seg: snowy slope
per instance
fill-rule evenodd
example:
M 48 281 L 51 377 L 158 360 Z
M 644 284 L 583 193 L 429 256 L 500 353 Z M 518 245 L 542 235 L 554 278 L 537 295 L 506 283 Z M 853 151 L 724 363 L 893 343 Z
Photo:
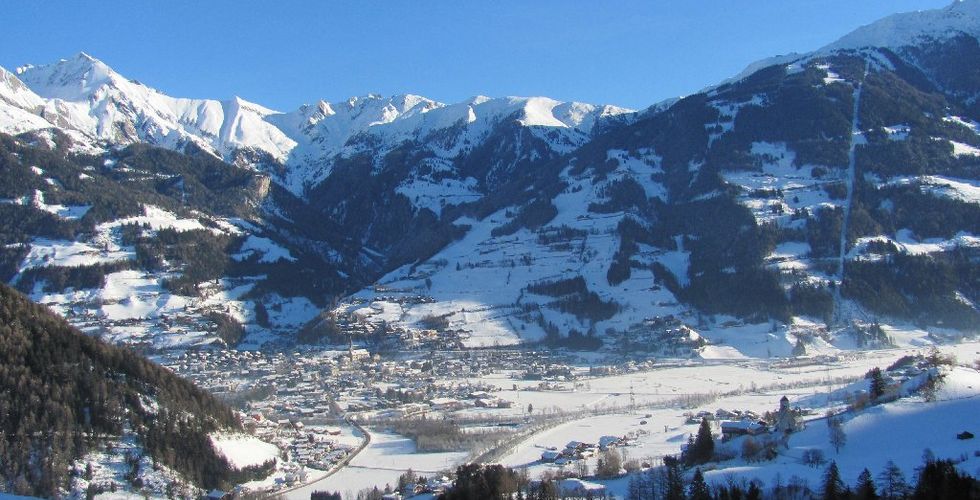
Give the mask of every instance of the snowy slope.
M 563 333 L 573 329 L 580 332 L 613 330 L 624 331 L 648 318 L 674 314 L 690 314 L 668 290 L 653 286 L 653 275 L 648 271 L 636 271 L 630 279 L 616 287 L 607 283 L 606 274 L 618 245 L 617 225 L 629 215 L 625 213 L 597 214 L 586 212 L 584 207 L 604 200 L 604 189 L 625 177 L 639 181 L 649 197 L 665 198 L 665 187 L 649 178 L 661 170 L 656 156 L 648 153 L 633 157 L 625 151 L 614 151 L 608 156 L 618 167 L 605 179 L 599 180 L 587 175 L 569 178 L 570 185 L 554 199 L 558 214 L 547 226 L 536 231 L 522 229 L 510 236 L 497 236 L 492 231 L 510 221 L 506 211 L 498 212 L 482 220 L 462 219 L 455 223 L 474 226 L 467 235 L 427 261 L 395 270 L 376 282 L 381 286 L 368 288 L 354 295 L 340 308 L 372 323 L 383 321 L 415 328 L 428 316 L 445 316 L 451 328 L 463 331 L 463 343 L 468 346 L 504 345 L 543 339 L 542 323 L 554 323 Z M 583 277 L 587 287 L 605 301 L 615 301 L 621 309 L 614 317 L 597 323 L 549 307 L 555 298 L 525 292 L 530 284 Z M 686 278 L 687 254 L 681 249 L 673 251 L 644 246 L 639 257 L 644 262 L 661 262 L 682 278 Z M 418 304 L 400 300 L 418 294 L 433 296 L 435 302 Z M 549 238 L 564 231 L 571 236 Z
M 277 446 L 263 441 L 255 437 L 245 434 L 219 433 L 208 436 L 216 450 L 227 459 L 232 467 L 239 469 L 251 466 L 260 466 L 266 461 L 278 459 L 279 451 Z
M 826 56 L 840 50 L 853 50 L 865 48 L 888 48 L 894 50 L 932 41 L 940 41 L 964 34 L 976 37 L 980 34 L 980 0 L 954 0 L 951 4 L 945 8 L 895 14 L 861 27 L 830 43 L 814 51 L 807 53 L 791 53 L 765 58 L 751 63 L 737 75 L 722 81 L 718 85 L 739 81 L 764 68 L 776 65 L 789 65 L 817 57 Z M 710 86 L 703 91 L 708 91 L 718 86 Z
M 44 105 L 44 101 L 37 95 L 29 89 L 12 73 L 0 67 L 0 132 L 11 134 L 17 134 L 28 131 L 53 127 L 51 123 L 42 118 L 39 114 Z
M 980 409 L 980 377 L 974 369 L 955 368 L 947 376 L 948 391 L 944 389 L 935 402 L 925 402 L 918 398 L 908 398 L 870 408 L 855 415 L 847 414 L 843 417 L 846 443 L 838 452 L 829 444 L 827 427 L 824 420 L 811 422 L 804 431 L 792 435 L 788 447 L 774 462 L 746 463 L 739 461 L 722 465 L 705 476 L 710 481 L 723 481 L 728 477 L 759 478 L 771 485 L 777 473 L 784 479 L 794 475 L 808 479 L 812 487 L 821 484 L 826 466 L 812 467 L 804 464 L 801 459 L 804 452 L 810 449 L 820 449 L 828 460 L 836 460 L 843 478 L 851 485 L 863 469 L 868 467 L 874 475 L 881 471 L 890 459 L 900 466 L 906 477 L 914 481 L 917 467 L 921 466 L 924 450 L 931 450 L 938 459 L 967 457 L 957 468 L 974 476 L 980 469 L 980 459 L 974 456 L 975 443 L 970 440 L 957 440 L 956 434 L 965 430 L 976 431 L 975 415 Z M 902 436 L 897 442 L 895 436 Z

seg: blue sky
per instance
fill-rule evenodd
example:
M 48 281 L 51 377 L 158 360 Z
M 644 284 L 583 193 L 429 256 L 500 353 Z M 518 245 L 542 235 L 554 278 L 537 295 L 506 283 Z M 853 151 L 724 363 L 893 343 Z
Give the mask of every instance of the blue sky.
M 553 1 L 549 0 L 437 1 L 248 1 L 203 0 L 189 1 L 62 1 L 4 0 L 0 25 L 0 66 L 12 69 L 25 63 L 44 64 L 84 51 L 106 62 L 119 72 L 173 96 L 227 98 L 235 95 L 284 111 L 318 99 L 341 100 L 353 95 L 415 93 L 448 103 L 476 95 L 547 95 L 555 98 L 642 108 L 667 97 L 688 94 L 741 71 L 748 63 L 771 55 L 816 49 L 855 28 L 891 13 L 945 6 L 950 0 L 721 0 Z

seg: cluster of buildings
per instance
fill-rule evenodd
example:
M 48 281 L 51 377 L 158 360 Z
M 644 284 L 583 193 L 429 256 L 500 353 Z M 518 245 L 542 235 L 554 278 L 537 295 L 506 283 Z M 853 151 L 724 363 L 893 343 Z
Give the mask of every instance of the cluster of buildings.
M 623 436 L 615 436 L 607 435 L 599 438 L 598 442 L 594 443 L 583 442 L 574 440 L 567 443 L 564 449 L 559 450 L 555 447 L 542 452 L 540 460 L 546 463 L 553 463 L 557 465 L 565 465 L 576 460 L 581 460 L 593 457 L 599 453 L 615 447 L 628 446 L 635 442 L 636 436 L 631 435 Z
M 655 352 L 664 356 L 677 357 L 689 357 L 698 349 L 707 344 L 706 340 L 677 317 L 672 315 L 644 319 L 643 321 L 632 325 L 625 331 L 614 333 L 612 343 L 625 352 L 632 352 L 641 351 L 646 353 Z
M 255 435 L 265 441 L 275 444 L 282 450 L 286 451 L 287 461 L 306 467 L 322 470 L 326 470 L 348 457 L 356 447 L 339 441 L 343 429 L 337 426 L 307 425 L 300 421 L 291 421 L 287 419 L 270 420 L 257 413 L 250 416 L 249 424 L 255 426 Z
M 556 354 L 518 349 L 506 350 L 432 351 L 382 358 L 365 350 L 351 346 L 342 350 L 298 349 L 288 352 L 245 351 L 213 349 L 162 353 L 156 358 L 160 363 L 244 411 L 260 436 L 278 444 L 300 463 L 318 466 L 328 465 L 342 458 L 343 448 L 330 445 L 329 426 L 342 426 L 345 419 L 365 420 L 383 418 L 404 418 L 430 412 L 449 413 L 465 409 L 505 409 L 513 407 L 513 402 L 498 395 L 499 387 L 474 381 L 489 373 L 510 372 L 516 381 L 532 373 L 540 373 L 544 383 L 575 378 L 571 360 L 563 360 Z
M 718 409 L 714 412 L 703 411 L 696 413 L 686 413 L 686 423 L 693 424 L 700 422 L 704 419 L 718 422 L 722 435 L 722 439 L 726 441 L 741 436 L 754 436 L 773 433 L 783 435 L 801 430 L 803 425 L 800 417 L 804 412 L 799 408 L 791 408 L 787 397 L 783 396 L 780 400 L 780 405 L 777 411 L 773 413 L 766 412 L 766 415 L 760 415 L 751 411 Z

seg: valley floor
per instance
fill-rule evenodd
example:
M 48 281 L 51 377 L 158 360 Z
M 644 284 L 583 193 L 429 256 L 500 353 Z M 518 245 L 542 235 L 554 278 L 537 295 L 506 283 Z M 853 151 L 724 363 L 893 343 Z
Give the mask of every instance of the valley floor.
M 914 396 L 843 415 L 848 442 L 837 452 L 830 446 L 824 416 L 828 410 L 845 411 L 856 395 L 869 387 L 864 375 L 873 367 L 886 368 L 901 357 L 929 352 L 915 348 L 839 352 L 834 357 L 770 360 L 681 361 L 665 362 L 639 372 L 582 378 L 554 385 L 515 379 L 512 372 L 498 371 L 472 378 L 440 379 L 434 383 L 479 384 L 496 398 L 514 403 L 508 408 L 469 407 L 452 411 L 432 411 L 428 418 L 448 417 L 475 426 L 494 420 L 523 419 L 528 422 L 527 406 L 532 405 L 535 425 L 522 437 L 521 431 L 493 446 L 472 452 L 418 453 L 412 440 L 379 426 L 370 428 L 371 442 L 337 473 L 288 492 L 286 499 L 307 499 L 312 491 L 337 491 L 350 496 L 365 488 L 397 484 L 398 476 L 409 469 L 429 478 L 442 476 L 483 451 L 480 457 L 512 467 L 525 469 L 532 478 L 565 471 L 595 473 L 597 455 L 563 465 L 541 461 L 542 452 L 552 449 L 562 450 L 570 440 L 596 444 L 603 436 L 626 438 L 617 450 L 627 459 L 656 465 L 664 454 L 677 454 L 698 427 L 697 413 L 748 412 L 758 415 L 778 409 L 780 397 L 787 396 L 793 406 L 805 409 L 806 429 L 793 435 L 774 461 L 749 462 L 739 458 L 706 466 L 708 482 L 758 478 L 770 484 L 777 475 L 785 482 L 794 475 L 818 486 L 826 466 L 810 467 L 800 460 L 805 449 L 820 449 L 828 460 L 836 460 L 846 481 L 852 482 L 865 466 L 877 475 L 887 460 L 894 460 L 911 479 L 926 447 L 939 458 L 966 458 L 958 467 L 974 476 L 980 473 L 980 460 L 974 456 L 976 442 L 955 440 L 955 434 L 966 430 L 977 432 L 975 415 L 980 411 L 980 377 L 974 363 L 980 356 L 980 341 L 941 346 L 941 352 L 955 356 L 959 364 L 948 371 L 945 384 L 933 403 Z M 625 496 L 628 478 L 600 481 L 616 496 Z M 738 458 L 741 442 L 718 443 Z M 713 421 L 713 431 L 720 436 L 719 420 Z

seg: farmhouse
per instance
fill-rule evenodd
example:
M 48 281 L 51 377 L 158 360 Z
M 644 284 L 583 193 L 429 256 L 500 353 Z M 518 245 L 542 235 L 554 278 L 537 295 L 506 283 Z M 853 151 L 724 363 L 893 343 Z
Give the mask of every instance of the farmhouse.
M 622 439 L 616 436 L 601 436 L 598 441 L 599 449 L 604 451 L 611 446 L 616 446 L 622 443 Z
M 769 432 L 768 426 L 763 422 L 747 420 L 741 420 L 739 421 L 725 421 L 721 422 L 721 427 L 723 439 L 727 440 L 738 436 L 749 435 L 753 436 Z

